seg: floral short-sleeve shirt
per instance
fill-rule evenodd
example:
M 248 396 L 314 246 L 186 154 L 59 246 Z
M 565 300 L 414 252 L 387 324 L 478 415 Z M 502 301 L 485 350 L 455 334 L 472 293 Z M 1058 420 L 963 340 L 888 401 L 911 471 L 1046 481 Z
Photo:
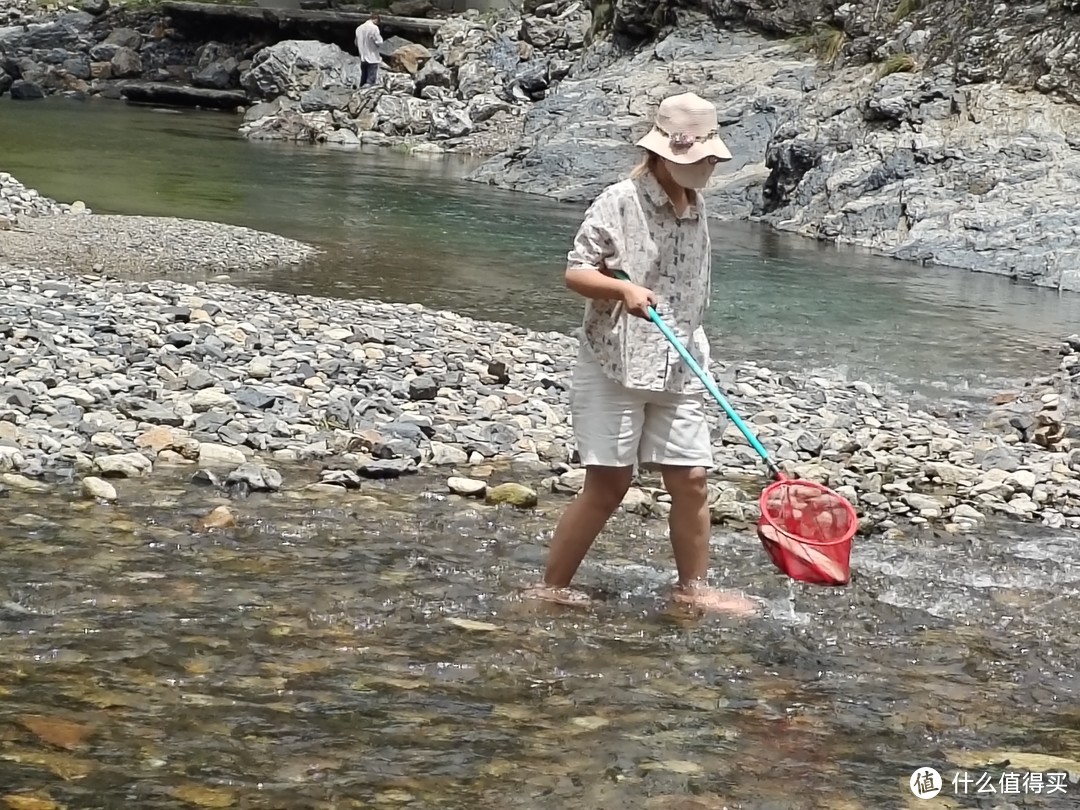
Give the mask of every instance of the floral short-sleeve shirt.
M 651 172 L 607 186 L 589 207 L 568 256 L 568 270 L 604 268 L 623 271 L 634 283 L 652 290 L 657 298 L 656 310 L 702 368 L 708 371 L 709 347 L 702 323 L 711 292 L 711 245 L 702 197 L 699 193 L 682 216 L 677 215 L 669 198 Z M 608 376 L 630 389 L 696 394 L 705 388 L 653 322 L 628 314 L 622 301 L 588 299 L 578 336 Z

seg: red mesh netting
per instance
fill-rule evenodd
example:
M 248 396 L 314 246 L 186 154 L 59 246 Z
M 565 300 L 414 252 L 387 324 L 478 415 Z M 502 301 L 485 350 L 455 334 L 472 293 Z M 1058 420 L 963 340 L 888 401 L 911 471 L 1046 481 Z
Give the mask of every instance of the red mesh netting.
M 846 585 L 850 578 L 850 555 L 852 539 L 858 527 L 857 513 L 848 501 L 828 488 L 810 481 L 781 479 L 766 488 L 760 498 L 761 517 L 758 524 L 759 538 L 774 564 L 789 577 L 807 583 L 826 585 Z

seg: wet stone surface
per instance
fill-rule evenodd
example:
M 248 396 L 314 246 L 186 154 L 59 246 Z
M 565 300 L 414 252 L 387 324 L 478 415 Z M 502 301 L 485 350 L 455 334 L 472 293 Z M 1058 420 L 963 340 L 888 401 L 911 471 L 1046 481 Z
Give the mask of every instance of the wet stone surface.
M 666 600 L 671 555 L 662 525 L 624 514 L 603 534 L 581 570 L 581 585 L 597 596 L 589 607 L 568 608 L 522 599 L 521 588 L 538 577 L 557 508 L 544 504 L 528 512 L 446 493 L 441 475 L 423 474 L 341 495 L 310 489 L 303 469 L 285 468 L 281 491 L 234 498 L 212 488 L 194 489 L 182 473 L 115 479 L 118 504 L 83 499 L 75 486 L 0 498 L 0 807 L 136 807 L 365 808 L 378 806 L 560 810 L 592 808 L 877 809 L 909 806 L 907 779 L 916 766 L 934 765 L 949 781 L 954 773 L 1080 770 L 1074 632 L 1080 578 L 1071 535 L 1044 527 L 993 527 L 992 540 L 924 534 L 902 542 L 881 538 L 856 542 L 852 585 L 842 589 L 788 588 L 750 536 L 720 529 L 713 536 L 720 583 L 745 590 L 761 607 L 758 616 L 740 619 L 698 616 Z M 939 806 L 1068 808 L 1080 785 L 1068 784 L 1069 795 L 970 796 Z

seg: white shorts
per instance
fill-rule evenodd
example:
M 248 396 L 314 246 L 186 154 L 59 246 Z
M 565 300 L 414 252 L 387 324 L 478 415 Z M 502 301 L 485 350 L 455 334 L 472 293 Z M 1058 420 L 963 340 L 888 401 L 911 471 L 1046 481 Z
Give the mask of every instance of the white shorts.
M 571 416 L 581 464 L 612 467 L 669 465 L 712 467 L 713 459 L 710 430 L 701 396 L 627 389 L 606 375 L 586 349 L 579 352 L 573 376 L 571 396 Z

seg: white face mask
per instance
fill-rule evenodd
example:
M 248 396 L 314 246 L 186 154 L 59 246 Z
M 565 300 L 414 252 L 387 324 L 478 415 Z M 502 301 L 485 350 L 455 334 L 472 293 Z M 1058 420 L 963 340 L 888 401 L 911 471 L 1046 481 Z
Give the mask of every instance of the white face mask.
M 688 165 L 678 164 L 665 159 L 666 168 L 674 181 L 681 187 L 691 189 L 702 189 L 707 185 L 715 168 L 715 164 L 706 159 Z

